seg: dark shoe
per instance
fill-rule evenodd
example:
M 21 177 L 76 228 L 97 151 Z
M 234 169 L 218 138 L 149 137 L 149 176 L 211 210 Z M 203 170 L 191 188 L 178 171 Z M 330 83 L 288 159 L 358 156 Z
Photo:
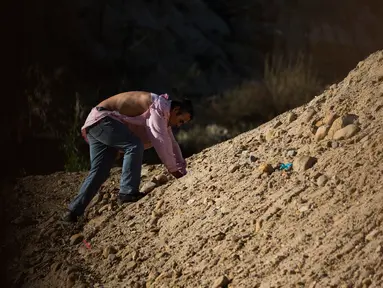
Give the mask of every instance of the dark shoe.
M 73 212 L 69 210 L 65 212 L 61 219 L 62 219 L 62 221 L 70 223 L 74 223 L 77 222 L 78 218 L 78 216 L 73 213 Z
M 121 205 L 124 203 L 127 203 L 136 202 L 145 196 L 147 194 L 141 193 L 136 193 L 134 194 L 119 194 L 118 199 L 118 204 Z

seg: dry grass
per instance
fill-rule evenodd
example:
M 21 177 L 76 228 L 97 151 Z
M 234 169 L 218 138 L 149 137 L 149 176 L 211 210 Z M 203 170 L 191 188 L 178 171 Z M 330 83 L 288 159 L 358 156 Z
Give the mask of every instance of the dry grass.
M 291 56 L 287 57 L 277 54 L 273 54 L 265 63 L 264 78 L 264 82 L 272 98 L 273 106 L 277 113 L 279 114 L 304 104 L 311 100 L 318 92 L 320 92 L 323 86 L 312 66 L 311 58 L 300 53 L 296 56 Z
M 320 80 L 314 72 L 311 63 L 310 58 L 300 54 L 294 57 L 287 57 L 278 54 L 274 54 L 265 61 L 264 77 L 263 81 L 245 81 L 239 86 L 220 95 L 215 95 L 204 100 L 196 107 L 199 112 L 196 120 L 197 122 L 189 131 L 182 131 L 176 136 L 179 141 L 186 150 L 197 152 L 205 148 L 233 137 L 239 134 L 252 129 L 282 113 L 306 103 L 321 91 L 323 87 Z

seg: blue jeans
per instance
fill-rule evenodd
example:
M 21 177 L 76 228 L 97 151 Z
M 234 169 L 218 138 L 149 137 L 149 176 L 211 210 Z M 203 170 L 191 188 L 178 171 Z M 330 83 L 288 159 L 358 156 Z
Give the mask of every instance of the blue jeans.
M 109 117 L 105 117 L 89 129 L 87 135 L 90 147 L 90 156 L 91 166 L 89 174 L 83 183 L 78 194 L 68 207 L 75 215 L 80 216 L 83 214 L 85 209 L 96 194 L 101 186 L 106 180 L 113 165 L 117 155 L 118 150 L 123 150 L 124 154 L 121 179 L 120 182 L 120 195 L 139 193 L 139 188 L 141 177 L 141 170 L 144 148 L 144 146 L 140 139 L 131 132 L 127 126 L 116 120 Z

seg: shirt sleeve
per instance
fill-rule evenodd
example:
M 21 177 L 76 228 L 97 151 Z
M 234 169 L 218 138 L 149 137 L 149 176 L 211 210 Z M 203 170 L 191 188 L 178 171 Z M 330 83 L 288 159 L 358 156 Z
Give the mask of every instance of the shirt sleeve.
M 150 116 L 146 120 L 146 127 L 148 135 L 159 157 L 163 163 L 170 172 L 175 172 L 179 170 L 177 163 L 176 157 L 173 151 L 172 139 L 169 134 L 168 125 L 168 116 L 165 110 L 164 104 L 158 103 L 154 103 L 150 109 Z M 170 107 L 166 108 L 169 109 Z
M 172 130 L 171 127 L 168 127 L 168 132 L 172 142 L 173 151 L 175 155 L 177 166 L 181 173 L 185 175 L 187 173 L 186 168 L 187 165 L 185 160 L 183 157 L 182 152 L 175 138 Z

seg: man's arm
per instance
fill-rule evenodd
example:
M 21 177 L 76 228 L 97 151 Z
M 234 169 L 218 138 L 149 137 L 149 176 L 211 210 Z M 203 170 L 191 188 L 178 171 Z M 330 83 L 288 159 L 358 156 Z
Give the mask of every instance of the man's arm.
M 187 173 L 186 168 L 187 165 L 185 160 L 183 157 L 182 152 L 180 148 L 178 143 L 175 138 L 172 130 L 171 127 L 168 127 L 168 131 L 170 138 L 172 142 L 173 152 L 175 156 L 177 165 L 179 169 L 184 175 Z
M 168 118 L 165 114 L 159 102 L 158 105 L 154 105 L 150 108 L 151 110 L 150 117 L 146 121 L 146 127 L 148 135 L 159 157 L 168 170 L 173 174 L 174 172 L 177 176 L 177 172 L 181 173 L 181 172 L 177 164 L 176 156 L 175 155 L 173 149 L 172 141 L 168 129 Z

